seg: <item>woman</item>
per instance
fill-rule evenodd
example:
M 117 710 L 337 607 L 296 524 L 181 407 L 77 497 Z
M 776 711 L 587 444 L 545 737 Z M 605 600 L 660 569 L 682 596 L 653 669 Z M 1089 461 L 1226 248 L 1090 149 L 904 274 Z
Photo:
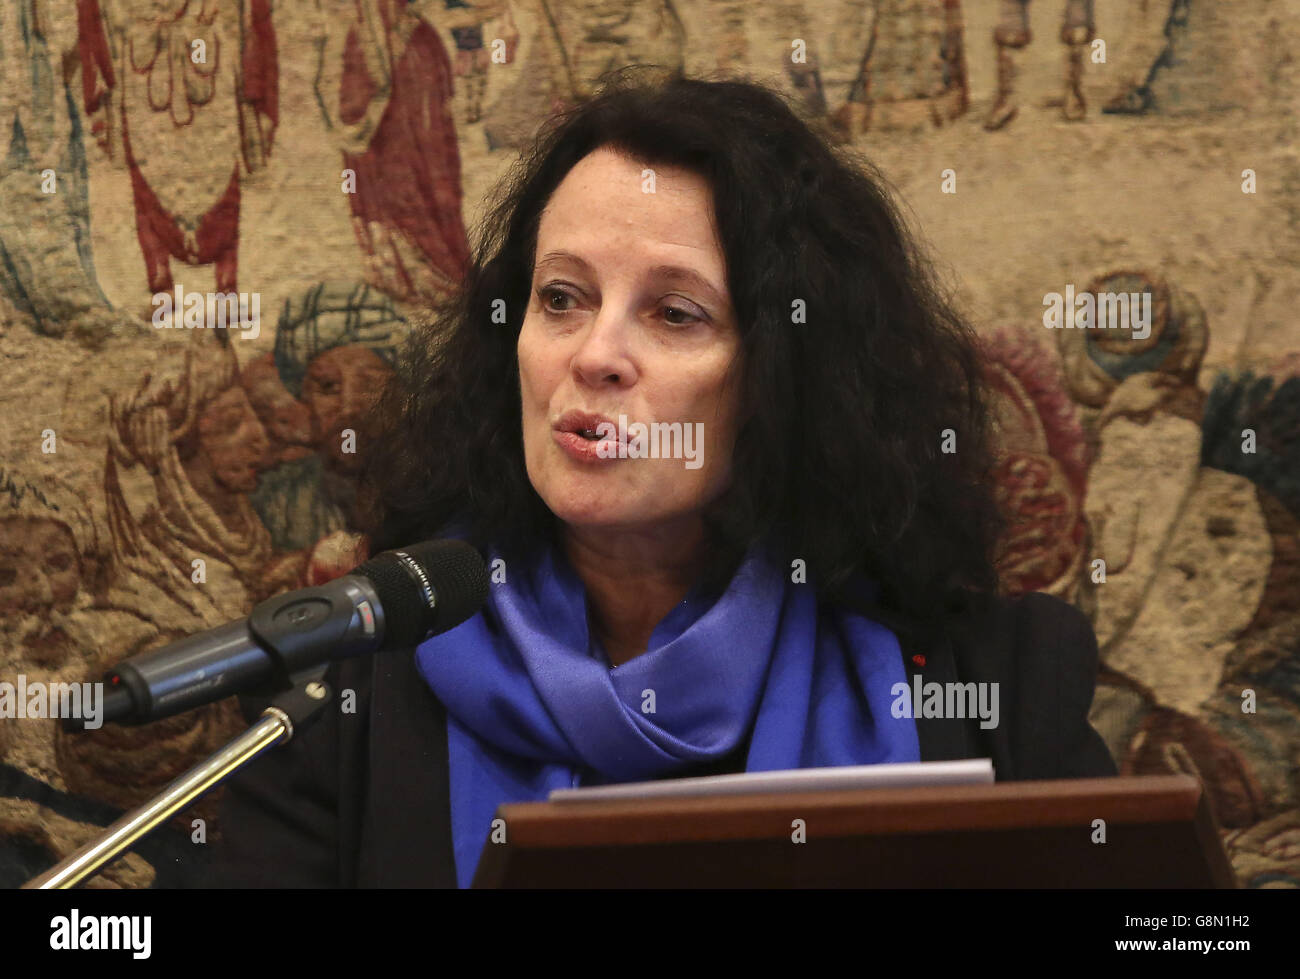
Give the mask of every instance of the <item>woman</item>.
M 844 162 L 773 93 L 750 84 L 652 77 L 631 70 L 550 125 L 487 216 L 477 257 L 456 301 L 418 334 L 380 408 L 369 482 L 382 522 L 373 530 L 376 549 L 453 534 L 479 545 L 495 576 L 484 611 L 410 653 L 336 664 L 334 686 L 356 691 L 356 712 L 327 711 L 323 720 L 231 784 L 221 867 L 228 882 L 310 886 L 468 885 L 497 804 L 543 798 L 555 787 L 714 773 L 989 756 L 1002 780 L 1114 774 L 1114 765 L 1087 719 L 1097 664 L 1095 640 L 1083 615 L 1049 596 L 998 599 L 992 554 L 999 527 L 989 475 L 993 463 L 972 336 L 938 295 L 876 178 L 862 162 Z M 912 678 L 994 692 L 991 714 L 913 717 Z

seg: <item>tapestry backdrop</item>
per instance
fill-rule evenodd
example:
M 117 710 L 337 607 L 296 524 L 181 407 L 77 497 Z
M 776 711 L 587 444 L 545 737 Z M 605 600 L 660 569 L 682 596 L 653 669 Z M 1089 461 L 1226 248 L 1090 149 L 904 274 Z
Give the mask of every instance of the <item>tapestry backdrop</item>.
M 94 681 L 115 660 L 241 616 L 262 596 L 340 575 L 365 554 L 350 511 L 356 474 L 346 435 L 389 370 L 410 320 L 463 274 L 485 197 L 547 115 L 592 91 L 602 71 L 633 63 L 740 73 L 790 92 L 836 141 L 867 153 L 886 173 L 987 347 L 1002 444 L 1000 490 L 1019 520 L 1006 543 L 1008 587 L 1055 593 L 1087 610 L 1105 663 L 1092 715 L 1123 773 L 1197 772 L 1206 782 L 1239 879 L 1250 887 L 1300 887 L 1300 204 L 1298 160 L 1300 0 L 769 0 L 0 0 L 0 418 L 0 682 Z M 0 719 L 0 885 L 13 886 L 42 870 L 242 729 L 233 701 L 148 726 L 67 735 L 49 718 Z M 164 886 L 220 832 L 209 798 L 89 886 Z M 1086 293 L 1140 296 L 1111 329 L 1072 329 Z M 193 295 L 237 293 L 228 330 L 185 329 Z

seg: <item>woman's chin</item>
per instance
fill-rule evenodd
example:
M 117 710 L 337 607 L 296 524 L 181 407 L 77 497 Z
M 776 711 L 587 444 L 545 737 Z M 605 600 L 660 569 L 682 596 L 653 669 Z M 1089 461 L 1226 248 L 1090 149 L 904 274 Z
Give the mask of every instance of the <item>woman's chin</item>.
M 629 512 L 625 506 L 618 505 L 612 504 L 573 504 L 558 508 L 551 508 L 558 518 L 568 527 L 578 529 L 598 529 L 613 528 L 631 523 L 641 523 L 647 518 L 643 515 Z
M 659 522 L 668 516 L 649 505 L 637 506 L 636 502 L 611 494 L 574 495 L 549 506 L 553 513 L 567 526 L 577 529 L 611 529 L 640 526 Z

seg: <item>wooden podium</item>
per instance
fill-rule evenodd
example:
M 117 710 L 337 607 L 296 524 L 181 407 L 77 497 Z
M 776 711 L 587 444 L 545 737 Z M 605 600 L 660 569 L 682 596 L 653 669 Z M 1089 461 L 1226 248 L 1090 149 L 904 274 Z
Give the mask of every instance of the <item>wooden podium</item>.
M 486 843 L 473 883 L 475 887 L 616 888 L 701 887 L 776 888 L 811 887 L 1233 888 L 1237 885 L 1200 781 L 1188 774 L 812 792 L 787 792 L 631 800 L 600 800 L 505 804 L 496 813 L 505 823 L 506 843 Z M 1094 842 L 1101 832 L 1093 821 L 1104 820 L 1105 842 Z M 801 825 L 805 841 L 795 842 Z

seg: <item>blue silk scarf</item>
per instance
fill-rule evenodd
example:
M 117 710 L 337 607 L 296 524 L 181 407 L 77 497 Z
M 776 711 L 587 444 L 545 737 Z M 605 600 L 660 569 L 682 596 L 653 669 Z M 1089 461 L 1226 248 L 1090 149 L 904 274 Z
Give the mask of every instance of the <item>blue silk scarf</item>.
M 730 754 L 750 735 L 745 771 L 766 771 L 920 760 L 915 720 L 892 716 L 893 685 L 907 682 L 901 650 L 892 630 L 842 607 L 819 606 L 812 584 L 795 583 L 756 548 L 750 550 L 720 597 L 695 589 L 655 627 L 646 652 L 613 669 L 589 629 L 586 590 L 567 559 L 551 549 L 532 568 L 509 562 L 504 581 L 493 584 L 485 608 L 455 629 L 425 641 L 416 649 L 417 668 L 446 709 L 453 848 L 459 887 L 469 887 L 499 803 L 544 800 L 552 789 L 649 779 Z M 489 567 L 501 555 L 489 551 Z

